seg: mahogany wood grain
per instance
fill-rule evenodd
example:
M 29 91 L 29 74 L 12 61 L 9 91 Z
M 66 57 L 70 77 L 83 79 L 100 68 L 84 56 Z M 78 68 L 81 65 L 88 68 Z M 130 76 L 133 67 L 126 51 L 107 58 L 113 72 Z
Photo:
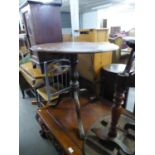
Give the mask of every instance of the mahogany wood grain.
M 39 109 L 37 113 L 43 122 L 59 142 L 60 144 L 66 152 L 68 155 L 68 147 L 70 147 L 74 150 L 73 155 L 82 155 L 83 153 L 83 140 L 79 138 L 78 134 L 77 119 L 76 120 L 75 105 L 74 100 L 70 98 L 66 98 L 61 101 L 61 102 L 56 108 L 48 107 L 44 108 L 44 107 Z M 88 99 L 84 98 L 80 98 L 81 108 L 81 114 L 85 132 L 89 131 L 88 130 L 94 122 L 102 116 L 110 113 L 110 105 L 108 101 L 99 101 L 92 103 L 89 102 Z
M 21 6 L 20 9 L 23 19 L 26 32 L 30 46 L 36 45 L 37 44 L 61 42 L 63 41 L 62 34 L 61 20 L 60 11 L 60 7 L 61 3 L 56 1 L 54 2 L 52 1 L 47 4 L 42 3 L 38 1 L 29 0 Z M 40 62 L 37 54 L 32 52 L 32 58 L 33 66 L 36 67 Z
M 33 31 L 35 40 L 35 44 L 49 43 L 52 42 L 61 42 L 62 40 L 61 22 L 60 13 L 60 7 L 58 6 L 48 5 L 34 4 L 30 4 L 31 15 L 33 27 Z

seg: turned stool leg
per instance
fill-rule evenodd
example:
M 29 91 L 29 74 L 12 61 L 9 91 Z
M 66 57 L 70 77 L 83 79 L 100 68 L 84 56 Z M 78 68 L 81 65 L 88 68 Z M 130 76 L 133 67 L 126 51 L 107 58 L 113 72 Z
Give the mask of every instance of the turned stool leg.
M 125 97 L 124 93 L 118 92 L 116 92 L 116 96 L 114 98 L 114 103 L 115 103 L 112 109 L 111 124 L 110 130 L 108 135 L 111 137 L 115 137 L 117 136 L 117 132 L 116 127 L 118 122 L 123 109 L 122 106 L 122 105 L 124 101 Z
M 76 66 L 78 62 L 77 59 L 77 55 L 72 55 L 71 60 L 71 83 L 70 83 L 72 88 L 71 90 L 75 101 L 76 113 L 77 117 L 77 121 L 79 133 L 80 138 L 83 139 L 85 135 L 84 129 L 81 117 L 80 105 L 79 96 L 79 90 L 78 73 L 76 70 Z

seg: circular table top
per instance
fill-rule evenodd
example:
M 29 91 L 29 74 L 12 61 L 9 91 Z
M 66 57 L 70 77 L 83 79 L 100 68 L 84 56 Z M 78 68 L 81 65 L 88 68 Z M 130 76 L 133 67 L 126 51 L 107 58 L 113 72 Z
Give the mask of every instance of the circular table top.
M 51 43 L 41 44 L 35 45 L 30 48 L 31 51 L 36 52 L 43 52 L 60 53 L 66 53 L 70 54 L 79 53 L 93 53 L 106 52 L 118 50 L 119 47 L 116 45 L 112 43 L 106 42 L 98 43 L 100 42 L 60 42 L 58 43 Z

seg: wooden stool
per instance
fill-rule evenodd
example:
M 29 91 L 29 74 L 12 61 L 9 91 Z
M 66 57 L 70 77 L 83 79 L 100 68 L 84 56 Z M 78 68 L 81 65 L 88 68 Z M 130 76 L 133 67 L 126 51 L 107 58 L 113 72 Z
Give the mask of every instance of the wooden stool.
M 92 133 L 86 136 L 85 141 L 85 154 L 87 155 L 88 150 L 88 147 L 91 148 L 91 152 L 94 152 L 98 147 L 97 151 L 98 150 L 100 149 L 103 154 L 109 155 L 113 154 L 126 155 L 131 155 L 135 154 L 134 144 L 135 140 L 135 136 L 134 133 L 135 129 L 134 120 L 129 116 L 122 115 L 122 114 L 124 110 L 122 107 L 125 97 L 125 90 L 128 86 L 130 84 L 130 80 L 129 80 L 132 75 L 134 75 L 134 72 L 131 72 L 131 68 L 134 60 L 135 47 L 135 43 L 134 41 L 131 41 L 127 42 L 128 46 L 132 48 L 132 50 L 127 64 L 123 72 L 116 75 L 116 84 L 115 88 L 114 99 L 113 100 L 114 104 L 111 111 L 112 111 L 111 115 L 109 115 L 105 116 L 102 120 L 98 120 L 98 123 L 94 124 L 94 125 L 91 129 Z M 93 138 L 93 143 L 92 144 L 92 140 Z

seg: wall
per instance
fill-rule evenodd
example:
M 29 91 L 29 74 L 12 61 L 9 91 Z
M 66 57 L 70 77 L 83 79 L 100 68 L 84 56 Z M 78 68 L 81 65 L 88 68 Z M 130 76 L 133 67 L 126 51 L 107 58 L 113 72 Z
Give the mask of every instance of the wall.
M 62 29 L 62 33 L 65 34 L 71 34 L 71 19 L 70 12 L 61 12 L 61 17 Z
M 63 28 L 67 28 L 71 27 L 71 19 L 70 12 L 61 12 L 61 20 L 62 26 Z
M 26 0 L 19 0 L 19 5 L 20 5 L 26 2 Z
M 100 28 L 102 23 L 103 19 L 107 19 L 107 28 L 111 29 L 109 28 L 112 26 L 121 26 L 121 30 L 127 31 L 135 27 L 135 18 L 134 5 L 130 5 L 127 3 L 122 3 L 124 2 L 115 5 L 113 4 L 110 6 L 94 11 L 83 13 L 80 16 L 80 28 L 85 28 L 83 29 L 92 28 Z
M 127 31 L 135 27 L 135 17 L 134 8 L 130 8 L 129 6 L 125 5 L 120 5 L 116 6 L 110 7 L 106 9 L 98 10 L 98 21 L 99 23 L 102 22 L 103 19 L 107 19 L 107 25 L 109 29 L 112 26 L 121 26 L 121 31 Z
M 92 28 L 97 28 L 98 26 L 98 21 L 97 23 L 98 19 L 98 15 L 97 11 L 91 11 L 93 12 L 89 12 L 81 14 L 81 18 L 80 16 L 81 20 L 79 20 L 83 23 L 79 25 L 81 25 L 81 28 L 85 29 Z

